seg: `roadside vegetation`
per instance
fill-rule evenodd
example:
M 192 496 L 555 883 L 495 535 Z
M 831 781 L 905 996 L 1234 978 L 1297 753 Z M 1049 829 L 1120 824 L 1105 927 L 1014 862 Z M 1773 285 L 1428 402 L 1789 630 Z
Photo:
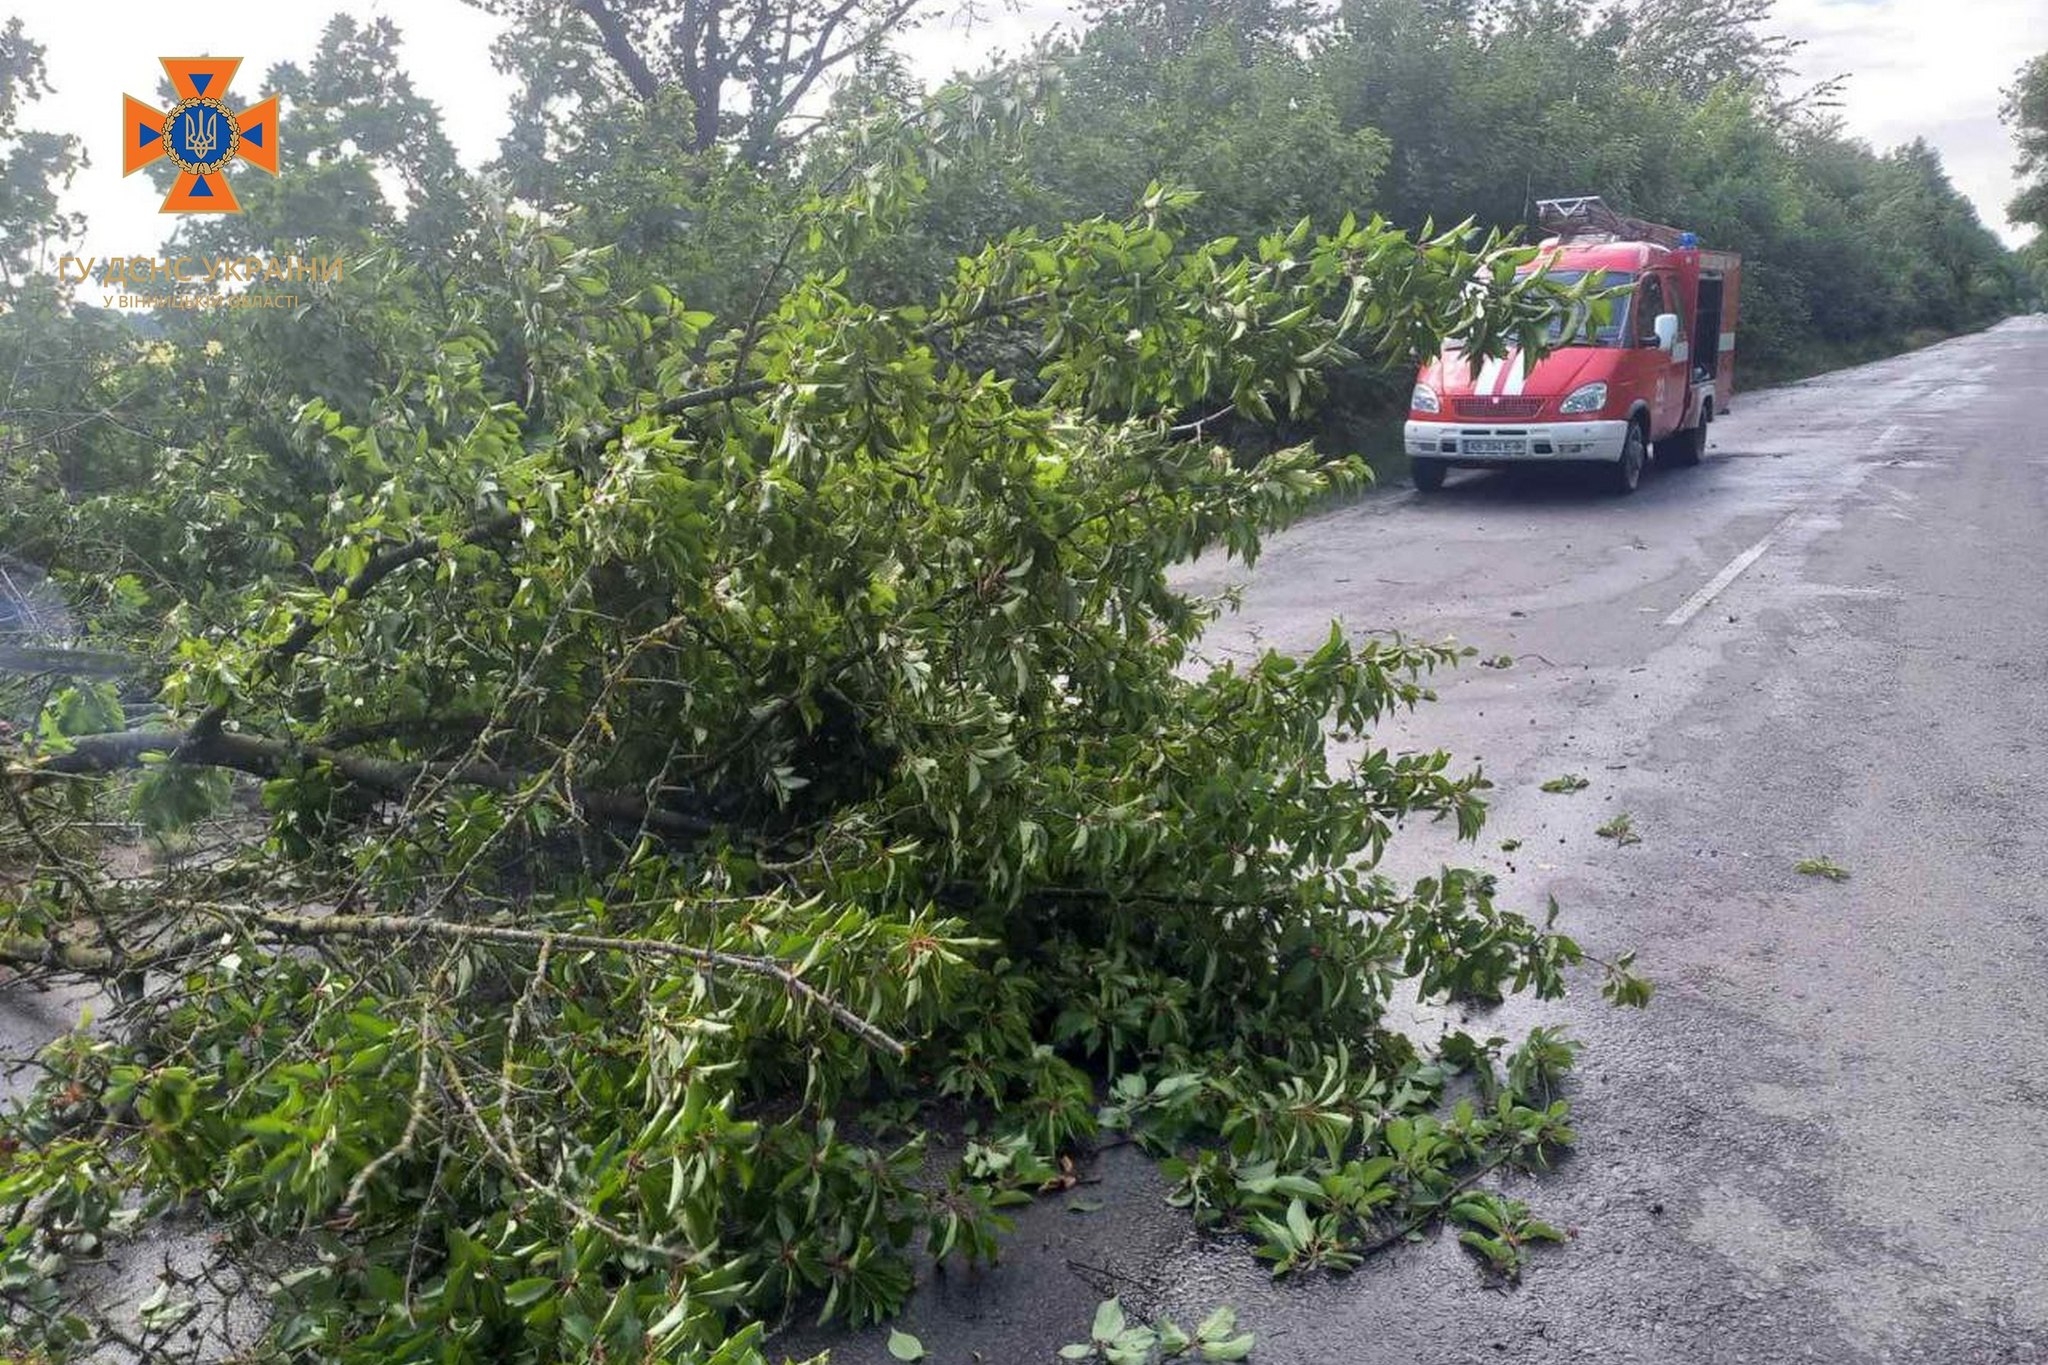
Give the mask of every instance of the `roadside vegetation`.
M 2035 235 L 2019 254 L 2032 276 L 2036 298 L 2048 297 L 2048 53 L 2042 53 L 2024 64 L 2007 90 L 2001 112 L 2014 137 L 2019 154 L 2016 168 L 2022 178 L 2021 190 L 2008 207 L 2012 221 L 2036 228 Z
M 1745 255 L 1740 364 L 1753 384 L 1990 323 L 2032 296 L 2032 282 L 1947 179 L 1937 154 L 1925 142 L 1875 150 L 1845 135 L 1832 112 L 1833 83 L 1802 87 L 1790 76 L 1795 44 L 1772 35 L 1769 0 L 1638 0 L 1599 8 L 1533 0 L 1356 0 L 1330 7 L 1237 0 L 1201 5 L 1160 2 L 1107 6 L 1084 38 L 1047 47 L 1037 57 L 1062 74 L 1064 96 L 1025 155 L 982 180 L 985 194 L 1070 217 L 1109 210 L 1155 174 L 1203 186 L 1208 231 L 1255 231 L 1277 219 L 1368 205 L 1396 222 L 1523 227 L 1541 196 L 1597 192 L 1622 211 L 1698 231 L 1703 242 Z
M 881 39 L 922 10 L 894 4 L 760 6 L 745 41 L 678 21 L 718 5 L 503 2 L 522 91 L 501 164 L 469 173 L 403 75 L 391 23 L 331 22 L 313 61 L 265 83 L 287 95 L 283 177 L 237 181 L 246 214 L 185 225 L 171 254 L 345 256 L 295 307 L 119 315 L 36 267 L 40 244 L 77 239 L 51 193 L 79 165 L 77 140 L 31 131 L 40 58 L 18 25 L 1 40 L 0 548 L 24 582 L 39 565 L 114 679 L 27 678 L 0 697 L 0 956 L 20 980 L 92 987 L 94 1024 L 49 1049 L 35 1090 L 0 1122 L 0 1350 L 13 1356 L 519 1362 L 650 1359 L 753 1365 L 789 1313 L 865 1324 L 894 1314 L 932 1264 L 996 1260 L 1009 1209 L 1069 1182 L 1063 1162 L 1110 1134 L 1158 1155 L 1177 1204 L 1285 1272 L 1346 1269 L 1447 1219 L 1485 1271 L 1511 1281 L 1557 1230 L 1486 1183 L 1571 1144 L 1565 1038 L 1410 1040 L 1386 1019 L 1398 993 L 1487 1002 L 1579 984 L 1634 1006 L 1650 994 L 1619 945 L 1595 955 L 1469 867 L 1398 885 L 1375 870 L 1401 821 L 1437 818 L 1475 839 L 1487 784 L 1443 754 L 1392 755 L 1370 740 L 1459 650 L 1335 631 L 1314 652 L 1187 669 L 1214 604 L 1174 590 L 1168 568 L 1209 547 L 1239 555 L 1365 468 L 1327 441 L 1448 333 L 1497 355 L 1582 300 L 1514 272 L 1531 254 L 1506 236 L 1535 192 L 1586 188 L 1750 254 L 1755 362 L 1796 365 L 1804 346 L 1996 317 L 2023 282 L 1920 148 L 1881 156 L 1843 140 L 1783 80 L 1783 53 L 1745 6 L 1628 5 L 1581 33 L 1554 6 L 1113 4 L 1088 31 L 927 95 Z M 218 1260 L 166 1278 L 143 1308 L 93 1303 L 92 1265 L 157 1229 L 203 1232 Z M 1189 1333 L 1115 1311 L 1080 1345 L 1106 1359 L 1250 1350 L 1226 1313 Z M 1330 765 L 1329 737 L 1364 742 L 1355 766 Z

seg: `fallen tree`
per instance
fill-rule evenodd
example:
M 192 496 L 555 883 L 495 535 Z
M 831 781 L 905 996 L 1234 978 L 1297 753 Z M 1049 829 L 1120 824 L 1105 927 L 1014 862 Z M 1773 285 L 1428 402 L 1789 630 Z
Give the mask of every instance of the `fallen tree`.
M 1217 607 L 1172 589 L 1166 569 L 1210 546 L 1252 559 L 1262 536 L 1362 467 L 1291 448 L 1246 468 L 1203 440 L 1203 414 L 1300 410 L 1334 365 L 1431 349 L 1456 332 L 1479 354 L 1535 345 L 1565 295 L 1514 272 L 1527 252 L 1457 232 L 1419 241 L 1374 220 L 1243 244 L 1179 239 L 1180 192 L 1157 189 L 1133 218 L 1011 236 L 964 260 L 942 294 L 914 307 L 848 297 L 833 254 L 913 194 L 926 131 L 813 213 L 799 271 L 772 306 L 722 332 L 652 283 L 620 299 L 603 260 L 508 218 L 506 277 L 475 292 L 478 324 L 392 382 L 369 414 L 309 404 L 297 437 L 337 471 L 318 554 L 165 613 L 211 623 L 175 638 L 144 729 L 92 686 L 60 698 L 6 756 L 14 828 L 0 957 L 31 973 L 120 983 L 113 1032 L 53 1048 L 37 1095 L 8 1120 L 0 1203 L 17 1211 L 0 1249 L 10 1348 L 171 1353 L 181 1316 L 157 1303 L 136 1330 L 72 1313 L 63 1273 L 145 1213 L 197 1203 L 271 1279 L 265 1349 L 284 1359 L 760 1361 L 766 1322 L 800 1303 L 860 1323 L 897 1310 L 923 1257 L 993 1260 L 1003 1211 L 1109 1124 L 1172 1156 L 1177 1196 L 1203 1219 L 1258 1230 L 1285 1267 L 1333 1266 L 1469 1202 L 1478 1175 L 1570 1141 L 1564 1106 L 1496 1075 L 1480 1044 L 1424 1058 L 1383 1020 L 1398 983 L 1470 998 L 1562 990 L 1578 944 L 1493 902 L 1490 878 L 1459 870 L 1401 888 L 1372 870 L 1401 819 L 1434 816 L 1476 833 L 1485 783 L 1439 754 L 1392 755 L 1369 740 L 1390 709 L 1417 704 L 1456 648 L 1333 633 L 1318 650 L 1188 674 L 1190 651 Z M 123 878 L 104 872 L 79 817 L 110 808 L 209 833 L 208 849 Z M 927 1170 L 925 1126 L 941 1101 L 984 1120 L 957 1170 Z M 489 327 L 514 295 L 523 404 L 496 389 Z M 1491 1107 L 1437 1112 L 1447 1075 L 1482 1068 Z M 1611 996 L 1644 998 L 1625 958 L 1608 965 Z M 1332 770 L 1329 739 L 1366 742 L 1357 762 Z M 262 795 L 260 821 L 231 804 L 237 779 Z M 1028 354 L 1001 371 L 964 357 Z

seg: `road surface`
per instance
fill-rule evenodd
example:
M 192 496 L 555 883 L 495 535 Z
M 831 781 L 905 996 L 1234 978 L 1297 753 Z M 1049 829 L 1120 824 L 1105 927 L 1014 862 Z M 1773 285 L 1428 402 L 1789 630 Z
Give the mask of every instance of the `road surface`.
M 1216 1302 L 1236 1306 L 1264 1365 L 1461 1365 L 1465 1362 L 2048 1362 L 2048 638 L 2048 319 L 2038 318 L 1736 402 L 1698 469 L 1653 470 L 1633 498 L 1605 496 L 1591 483 L 1464 473 L 1440 494 L 1382 493 L 1277 537 L 1257 566 L 1195 565 L 1190 586 L 1249 583 L 1242 611 L 1212 632 L 1210 649 L 1313 649 L 1336 617 L 1349 628 L 1454 637 L 1515 667 L 1464 670 L 1394 740 L 1478 759 L 1497 785 L 1488 830 L 1462 853 L 1426 829 L 1396 839 L 1395 871 L 1455 856 L 1501 869 L 1507 903 L 1563 902 L 1566 927 L 1598 954 L 1636 947 L 1660 991 L 1647 1013 L 1610 1011 L 1591 989 L 1555 1005 L 1515 1004 L 1466 1024 L 1508 1032 L 1560 1021 L 1588 1044 L 1573 1094 L 1581 1144 L 1557 1172 L 1512 1187 L 1577 1238 L 1540 1256 L 1519 1290 L 1490 1289 L 1448 1237 L 1398 1251 L 1349 1277 L 1270 1281 L 1241 1240 L 1198 1238 L 1142 1157 L 1112 1149 L 1093 1164 L 1102 1211 L 1075 1215 L 1057 1198 L 1028 1209 L 998 1271 L 931 1278 L 903 1321 L 941 1365 L 1035 1365 L 1084 1336 L 1099 1287 L 1192 1318 Z M 778 1349 L 833 1347 L 834 1365 L 888 1361 L 882 1338 L 789 1331 Z M 1625 810 L 1643 842 L 1619 849 L 1592 831 Z M 1795 862 L 1822 855 L 1851 871 L 1843 884 L 1796 874 Z M 1542 795 L 1538 783 L 1569 771 L 1593 781 L 1578 795 Z

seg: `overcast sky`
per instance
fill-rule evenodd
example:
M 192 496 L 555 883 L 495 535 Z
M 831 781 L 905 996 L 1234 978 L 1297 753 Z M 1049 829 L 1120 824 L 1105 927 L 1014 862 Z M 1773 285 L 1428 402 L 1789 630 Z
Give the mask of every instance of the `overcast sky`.
M 420 91 L 440 105 L 456 147 L 471 165 L 491 157 L 503 125 L 509 84 L 491 65 L 489 49 L 498 22 L 457 0 L 283 0 L 221 9 L 214 37 L 176 0 L 102 0 L 81 9 L 47 2 L 29 7 L 0 0 L 0 11 L 20 13 L 31 36 L 46 46 L 55 94 L 30 110 L 30 124 L 81 135 L 93 161 L 74 186 L 69 203 L 87 214 L 91 228 L 81 246 L 92 254 L 129 254 L 153 248 L 171 226 L 145 176 L 122 181 L 118 121 L 122 93 L 153 100 L 163 55 L 192 55 L 196 48 L 246 58 L 231 90 L 241 104 L 257 97 L 264 72 L 277 61 L 308 59 L 325 20 L 336 11 L 393 17 L 406 35 L 405 64 Z M 1923 136 L 1941 151 L 1953 180 L 1975 203 L 1984 222 L 2013 242 L 2022 236 L 2005 222 L 2004 205 L 2014 192 L 2012 144 L 1997 117 L 2001 91 L 2027 56 L 2048 49 L 2048 4 L 2041 0 L 1779 0 L 1778 29 L 1807 41 L 1800 55 L 1806 80 L 1850 72 L 1841 112 L 1851 132 L 1883 148 Z M 929 77 L 978 62 L 994 49 L 1017 50 L 1042 28 L 1067 18 L 1064 0 L 1027 0 L 1015 5 L 983 4 L 991 16 L 968 28 L 941 20 L 910 38 L 914 60 Z

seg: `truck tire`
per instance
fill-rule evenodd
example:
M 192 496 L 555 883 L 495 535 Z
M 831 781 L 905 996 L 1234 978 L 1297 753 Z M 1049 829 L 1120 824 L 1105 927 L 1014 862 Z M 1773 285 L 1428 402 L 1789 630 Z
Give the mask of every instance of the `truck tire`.
M 1706 451 L 1708 428 L 1712 415 L 1711 403 L 1703 405 L 1699 423 L 1693 427 L 1675 432 L 1657 445 L 1657 456 L 1660 462 L 1668 458 L 1672 464 L 1679 466 L 1697 466 L 1702 460 Z
M 1444 486 L 1448 469 L 1446 462 L 1436 459 L 1416 458 L 1411 460 L 1411 476 L 1415 488 L 1422 492 L 1436 492 Z
M 1647 456 L 1647 448 L 1642 425 L 1631 421 L 1621 457 L 1610 467 L 1608 475 L 1611 491 L 1618 495 L 1627 495 L 1634 492 L 1639 483 Z

